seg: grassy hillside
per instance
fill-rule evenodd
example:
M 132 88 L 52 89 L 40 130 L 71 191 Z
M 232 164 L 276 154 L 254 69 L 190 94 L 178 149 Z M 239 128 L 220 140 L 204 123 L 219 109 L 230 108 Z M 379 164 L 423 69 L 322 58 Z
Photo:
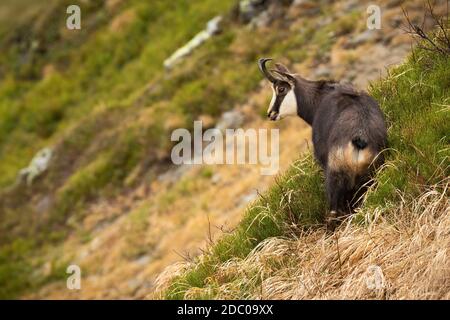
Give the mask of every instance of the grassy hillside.
M 427 232 L 429 237 L 440 237 L 434 241 L 430 239 L 419 246 L 422 253 L 428 249 L 433 250 L 416 261 L 407 253 L 393 255 L 392 251 L 411 250 L 403 242 L 421 241 L 408 239 L 406 234 L 392 238 L 391 247 L 384 252 L 376 252 L 372 263 L 388 267 L 398 262 L 399 256 L 407 264 L 419 264 L 422 259 L 431 259 L 424 262 L 426 266 L 435 262 L 440 255 L 449 256 L 449 234 L 444 232 L 449 213 L 448 190 L 450 167 L 450 153 L 448 132 L 450 132 L 450 59 L 438 53 L 416 50 L 402 66 L 392 70 L 386 79 L 373 85 L 370 91 L 381 104 L 388 120 L 389 146 L 386 165 L 376 175 L 376 186 L 368 193 L 360 211 L 348 224 L 344 223 L 335 235 L 326 235 L 321 223 L 327 210 L 323 187 L 323 175 L 309 153 L 293 164 L 291 169 L 278 179 L 273 187 L 249 208 L 236 230 L 223 238 L 209 248 L 208 252 L 194 261 L 178 267 L 177 273 L 172 269 L 160 277 L 162 297 L 171 299 L 200 298 L 267 298 L 266 291 L 278 292 L 279 296 L 291 298 L 288 287 L 282 296 L 284 289 L 273 287 L 284 283 L 280 281 L 268 288 L 268 280 L 282 273 L 287 280 L 290 271 L 297 275 L 303 273 L 300 269 L 314 263 L 322 274 L 316 274 L 317 279 L 308 279 L 313 292 L 302 297 L 327 297 L 314 282 L 322 283 L 326 277 L 342 271 L 343 265 L 347 273 L 358 267 L 357 263 L 371 255 L 370 249 L 365 250 L 363 246 L 370 246 L 370 235 L 362 240 L 360 236 L 380 228 L 386 231 L 390 227 L 402 232 Z M 427 277 L 419 277 L 415 286 L 419 286 L 418 291 L 405 292 L 404 288 L 411 284 L 411 280 L 403 283 L 390 278 L 398 287 L 390 288 L 391 292 L 398 290 L 407 297 L 422 297 L 448 298 L 450 265 L 448 259 L 438 260 L 445 263 L 430 271 L 434 278 L 433 286 L 429 286 Z M 332 297 L 332 290 L 339 291 L 347 279 L 341 274 L 341 278 L 327 284 L 326 292 Z M 339 256 L 339 244 L 334 244 L 334 238 L 341 235 L 347 237 L 341 249 L 343 253 Z M 351 296 L 343 290 L 334 294 L 335 298 Z M 432 225 L 441 223 L 440 229 L 433 230 Z M 386 238 L 396 232 L 385 232 Z M 377 241 L 383 241 L 382 232 Z
M 256 166 L 199 167 L 181 174 L 170 162 L 170 133 L 176 128 L 192 129 L 194 120 L 202 119 L 213 127 L 223 113 L 233 109 L 245 114 L 244 128 L 281 128 L 281 158 L 286 166 L 306 147 L 310 131 L 304 124 L 295 121 L 274 125 L 264 119 L 270 92 L 255 63 L 260 56 L 271 56 L 285 62 L 309 78 L 334 77 L 364 85 L 370 79 L 376 79 L 387 64 L 403 58 L 410 45 L 409 38 L 400 31 L 398 23 L 401 10 L 396 0 L 382 0 L 385 23 L 382 29 L 367 36 L 365 14 L 369 1 L 307 1 L 294 6 L 291 0 L 273 2 L 266 25 L 253 26 L 242 21 L 237 14 L 238 0 L 182 0 L 178 1 L 102 0 L 81 0 L 82 30 L 72 32 L 65 27 L 66 7 L 74 1 L 5 0 L 0 3 L 0 298 L 34 297 L 43 298 L 142 298 L 153 292 L 156 275 L 186 250 L 196 254 L 207 232 L 218 233 L 234 227 L 248 201 L 256 196 L 254 189 L 265 190 L 272 182 L 272 177 L 261 177 Z M 298 224 L 309 230 L 319 224 L 326 209 L 322 196 L 322 177 L 310 156 L 298 162 L 258 204 L 250 209 L 237 231 L 227 236 L 211 249 L 214 253 L 201 258 L 208 262 L 174 282 L 166 297 L 181 297 L 190 285 L 204 287 L 208 277 L 215 274 L 215 266 L 233 257 L 244 257 L 260 242 L 275 235 L 298 234 Z M 409 177 L 438 179 L 439 175 L 415 153 L 393 138 L 398 147 L 399 161 L 378 178 L 388 182 L 366 201 L 375 207 L 383 199 L 397 200 L 392 188 L 404 186 L 404 192 L 421 192 Z M 217 15 L 223 15 L 222 31 L 192 53 L 187 59 L 170 71 L 164 69 L 163 61 L 204 28 L 206 23 Z M 26 167 L 36 153 L 44 147 L 52 148 L 53 154 L 48 170 L 30 184 L 17 182 L 20 169 Z M 408 71 L 407 76 L 421 79 L 412 91 L 433 102 L 448 105 L 438 87 L 429 88 L 415 71 Z M 79 264 L 83 271 L 83 291 L 67 291 L 65 269 L 69 263 Z M 405 121 L 401 128 L 393 125 L 394 135 L 413 141 L 415 129 L 404 129 L 407 120 L 417 125 L 417 119 L 404 117 L 400 112 L 389 115 L 394 121 L 397 116 Z M 415 146 L 425 154 L 436 154 L 432 143 L 441 133 L 426 132 Z M 423 16 L 421 0 L 406 3 L 413 20 Z M 396 86 L 373 90 L 380 99 Z M 431 161 L 436 165 L 446 155 L 440 151 Z M 433 128 L 443 127 L 444 111 Z M 449 83 L 443 72 L 439 86 Z M 439 14 L 446 8 L 445 1 L 440 1 Z M 410 161 L 417 161 L 418 173 Z M 418 99 L 412 95 L 408 103 Z M 436 148 L 449 142 L 441 141 Z
M 23 290 L 41 286 L 42 276 L 30 277 L 30 270 L 40 268 L 45 262 L 44 254 L 65 239 L 88 217 L 87 206 L 100 200 L 112 199 L 133 189 L 141 183 L 152 181 L 168 166 L 171 145 L 169 137 L 175 127 L 191 128 L 194 120 L 204 114 L 215 120 L 225 111 L 246 100 L 246 94 L 258 86 L 261 77 L 254 63 L 260 55 L 277 55 L 290 47 L 291 58 L 305 54 L 297 50 L 300 44 L 324 42 L 324 35 L 343 22 L 339 19 L 322 30 L 314 31 L 315 21 L 306 20 L 301 26 L 304 31 L 298 38 L 297 28 L 287 35 L 281 22 L 274 32 L 267 34 L 266 30 L 253 30 L 239 23 L 233 12 L 236 1 L 166 1 L 88 1 L 80 4 L 82 12 L 82 30 L 73 32 L 65 29 L 65 9 L 71 1 L 52 1 L 47 6 L 35 5 L 31 0 L 9 1 L 2 6 L 3 19 L 0 28 L 3 35 L 0 45 L 0 208 L 0 254 L 2 261 L 0 272 L 0 295 L 6 297 L 14 296 Z M 224 15 L 223 32 L 198 50 L 172 72 L 164 72 L 163 60 L 205 27 L 206 22 L 218 14 Z M 27 165 L 37 151 L 48 146 L 55 150 L 50 169 L 30 186 L 15 183 L 19 170 Z M 54 261 L 51 257 L 52 273 L 47 280 L 53 281 L 53 272 L 64 278 L 58 265 L 65 265 L 66 261 Z M 327 5 L 320 5 L 316 17 L 327 14 Z M 6 18 L 24 12 L 23 18 L 17 20 Z M 316 35 L 312 39 L 305 37 L 312 32 Z
M 236 92 L 225 93 L 220 103 L 212 99 L 209 105 L 199 105 L 197 92 L 204 89 L 222 93 L 230 81 L 237 76 L 236 69 L 228 68 L 232 61 L 221 67 L 224 77 L 208 86 L 203 69 L 186 66 L 164 78 L 162 63 L 168 56 L 205 26 L 206 22 L 217 14 L 229 11 L 235 1 L 223 1 L 217 3 L 210 1 L 181 1 L 176 4 L 166 1 L 89 1 L 80 5 L 83 15 L 81 32 L 71 32 L 65 29 L 65 9 L 71 1 L 53 1 L 47 6 L 34 5 L 34 0 L 4 3 L 5 16 L 9 17 L 29 8 L 28 18 L 17 21 L 2 20 L 1 63 L 0 76 L 0 217 L 2 221 L 0 235 L 2 266 L 0 270 L 0 296 L 8 297 L 20 288 L 30 287 L 29 279 L 22 279 L 39 261 L 30 262 L 23 259 L 45 243 L 49 245 L 64 237 L 68 229 L 67 218 L 72 216 L 72 224 L 81 218 L 85 203 L 102 196 L 109 196 L 133 184 L 142 171 L 166 160 L 170 134 L 174 126 L 188 127 L 191 119 L 206 110 L 212 114 L 218 114 L 222 108 L 227 109 L 240 93 Z M 46 145 L 55 149 L 51 170 L 29 188 L 14 184 L 19 170 L 27 165 L 35 153 Z M 206 52 L 219 52 L 223 55 L 230 54 L 224 48 L 232 41 L 235 31 L 230 31 L 211 44 Z M 50 206 L 39 213 L 39 201 L 48 195 Z M 241 89 L 256 82 L 248 76 Z M 221 57 L 212 55 L 211 61 L 205 61 L 205 67 Z M 240 63 L 246 69 L 246 60 Z M 171 117 L 171 124 L 165 120 Z

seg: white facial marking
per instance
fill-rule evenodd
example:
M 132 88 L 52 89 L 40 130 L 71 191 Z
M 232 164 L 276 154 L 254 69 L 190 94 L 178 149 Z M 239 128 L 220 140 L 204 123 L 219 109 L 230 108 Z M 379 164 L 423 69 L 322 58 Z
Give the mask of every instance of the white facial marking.
M 282 119 L 288 116 L 298 115 L 297 114 L 297 102 L 294 90 L 291 89 L 287 94 L 283 100 L 281 104 L 279 112 L 279 116 L 277 120 Z
M 276 92 L 273 86 L 270 88 L 272 88 L 273 94 L 271 101 L 269 105 L 268 113 L 270 112 L 275 102 L 276 98 Z

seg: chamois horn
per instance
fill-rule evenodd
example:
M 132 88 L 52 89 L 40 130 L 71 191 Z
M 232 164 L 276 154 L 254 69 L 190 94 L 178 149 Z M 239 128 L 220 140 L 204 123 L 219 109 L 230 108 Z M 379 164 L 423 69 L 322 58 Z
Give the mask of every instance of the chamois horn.
M 266 64 L 268 61 L 272 61 L 274 59 L 267 58 L 266 58 L 259 59 L 259 63 L 258 61 L 259 68 L 264 75 L 269 81 L 273 83 L 277 80 L 267 69 Z

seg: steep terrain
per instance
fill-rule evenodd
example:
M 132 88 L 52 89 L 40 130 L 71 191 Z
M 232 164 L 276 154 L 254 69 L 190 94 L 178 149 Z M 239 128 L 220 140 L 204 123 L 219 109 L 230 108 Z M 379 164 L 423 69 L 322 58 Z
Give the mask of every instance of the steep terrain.
M 65 9 L 70 1 L 54 1 L 45 6 L 36 5 L 34 0 L 4 1 L 0 6 L 0 198 L 0 297 L 79 298 L 140 298 L 154 296 L 156 276 L 173 262 L 183 258 L 189 260 L 220 237 L 242 231 L 240 220 L 245 207 L 273 184 L 274 177 L 260 176 L 258 166 L 214 166 L 174 167 L 170 161 L 170 134 L 174 128 L 192 128 L 194 120 L 201 119 L 209 128 L 220 122 L 224 112 L 232 110 L 243 119 L 242 128 L 280 128 L 281 171 L 289 170 L 296 177 L 305 170 L 301 165 L 290 165 L 307 148 L 311 130 L 297 118 L 274 125 L 265 121 L 264 113 L 270 98 L 270 90 L 262 80 L 255 63 L 260 56 L 272 56 L 283 61 L 309 79 L 332 77 L 353 82 L 361 88 L 386 73 L 386 68 L 401 62 L 410 51 L 411 39 L 399 28 L 403 15 L 398 1 L 381 1 L 383 12 L 383 29 L 368 32 L 366 28 L 367 1 L 275 1 L 250 23 L 240 15 L 236 1 L 138 1 L 84 1 L 80 4 L 83 14 L 82 31 L 65 30 Z M 163 68 L 163 61 L 204 28 L 206 23 L 218 14 L 223 15 L 222 30 L 170 71 Z M 52 148 L 53 154 L 48 170 L 29 184 L 17 181 L 19 170 L 26 167 L 35 154 L 44 147 Z M 83 272 L 82 291 L 67 291 L 65 268 L 72 263 L 79 264 Z M 283 234 L 278 225 L 261 228 L 257 243 L 245 244 L 236 257 L 243 258 L 264 238 Z M 213 270 L 206 270 L 201 276 L 191 272 L 172 283 L 175 289 L 187 276 L 189 287 L 205 288 L 204 277 L 216 275 Z M 321 192 L 321 177 L 308 157 L 305 165 L 318 174 L 309 176 L 305 195 Z M 420 22 L 423 12 L 422 1 L 408 1 L 405 5 L 413 19 Z M 301 212 L 310 205 L 325 206 L 323 199 L 306 196 L 294 206 Z M 167 297 L 196 297 L 185 287 L 164 292 Z M 270 215 L 257 211 L 256 216 L 263 221 L 271 221 Z M 173 282 L 162 276 L 159 282 L 160 289 Z M 437 14 L 444 13 L 445 1 L 440 1 L 436 9 Z M 317 208 L 311 208 L 309 216 L 318 223 Z M 425 16 L 425 30 L 433 26 L 431 18 Z M 226 262 L 234 254 L 226 253 L 219 262 Z M 388 98 L 379 89 L 376 93 L 382 101 Z M 256 296 L 249 288 L 244 297 Z M 448 101 L 436 99 L 435 103 L 448 105 Z M 20 19 L 10 19 L 20 12 Z M 214 288 L 221 288 L 219 279 Z M 389 86 L 379 87 L 389 92 Z
M 321 222 L 327 210 L 324 197 L 322 174 L 309 153 L 293 164 L 284 176 L 249 208 L 236 230 L 209 247 L 204 254 L 196 259 L 169 268 L 158 278 L 159 290 L 163 298 L 268 299 L 365 299 L 369 298 L 388 299 L 450 299 L 449 175 L 450 171 L 449 126 L 450 60 L 448 55 L 417 49 L 406 63 L 390 72 L 388 77 L 371 88 L 371 92 L 381 103 L 389 124 L 389 146 L 386 164 L 379 170 L 375 179 L 376 183 L 366 195 L 363 204 L 357 213 L 349 218 L 333 233 L 328 232 Z

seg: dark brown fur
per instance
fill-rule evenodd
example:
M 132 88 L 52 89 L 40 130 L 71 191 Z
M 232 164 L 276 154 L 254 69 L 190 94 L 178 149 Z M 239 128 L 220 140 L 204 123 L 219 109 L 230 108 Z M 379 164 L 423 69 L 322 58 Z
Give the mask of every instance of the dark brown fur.
M 344 85 L 331 81 L 309 81 L 297 75 L 291 74 L 287 68 L 280 64 L 276 64 L 276 70 L 272 70 L 272 74 L 268 73 L 264 66 L 260 67 L 265 75 L 278 75 L 277 80 L 273 81 L 274 86 L 292 86 L 297 100 L 297 114 L 312 127 L 313 133 L 314 155 L 324 171 L 325 175 L 326 192 L 332 217 L 352 212 L 361 196 L 364 193 L 373 170 L 382 164 L 384 160 L 381 152 L 387 145 L 387 133 L 384 116 L 377 102 L 365 92 L 356 91 L 351 85 Z
M 357 198 L 364 192 L 363 185 L 370 179 L 371 169 L 381 165 L 383 161 L 383 156 L 378 154 L 386 147 L 386 127 L 383 114 L 376 101 L 365 92 L 359 92 L 349 86 L 330 82 L 310 82 L 296 75 L 295 91 L 298 105 L 298 115 L 312 126 L 313 132 L 314 155 L 325 172 L 327 196 L 330 206 L 330 210 L 339 214 L 347 213 L 355 207 Z

